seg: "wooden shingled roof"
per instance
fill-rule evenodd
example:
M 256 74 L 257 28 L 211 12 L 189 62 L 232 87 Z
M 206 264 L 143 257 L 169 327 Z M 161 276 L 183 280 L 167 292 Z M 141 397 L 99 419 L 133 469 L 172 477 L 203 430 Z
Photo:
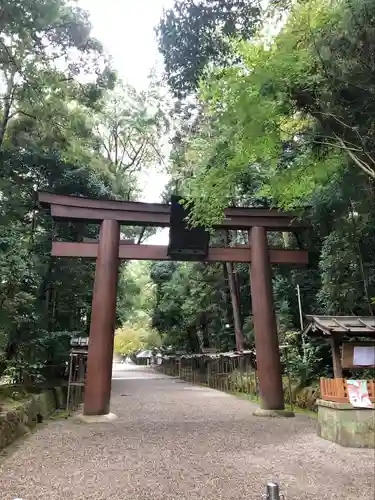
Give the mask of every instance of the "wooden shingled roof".
M 367 316 L 358 317 L 356 316 L 326 316 L 308 315 L 306 317 L 308 324 L 304 330 L 304 334 L 311 337 L 327 337 L 337 335 L 343 337 L 368 337 L 375 338 L 375 317 Z

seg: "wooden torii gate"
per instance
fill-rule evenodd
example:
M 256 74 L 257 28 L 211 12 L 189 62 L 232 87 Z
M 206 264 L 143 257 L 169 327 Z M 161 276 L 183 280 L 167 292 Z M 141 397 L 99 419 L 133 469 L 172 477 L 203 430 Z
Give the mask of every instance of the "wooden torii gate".
M 42 206 L 49 207 L 52 217 L 57 220 L 80 221 L 100 224 L 99 242 L 52 242 L 52 255 L 58 257 L 76 257 L 96 259 L 96 263 L 89 342 L 87 374 L 84 401 L 84 415 L 107 415 L 110 409 L 110 400 L 118 268 L 119 260 L 169 260 L 166 246 L 120 244 L 120 225 L 170 227 L 170 205 L 161 204 L 99 200 L 39 192 L 39 201 Z M 261 409 L 268 410 L 284 410 L 284 400 L 276 321 L 272 293 L 271 264 L 307 265 L 309 252 L 302 250 L 268 249 L 267 231 L 299 232 L 309 227 L 306 223 L 295 219 L 294 215 L 272 209 L 248 208 L 227 208 L 225 212 L 225 217 L 218 229 L 248 231 L 250 245 L 231 247 L 213 247 L 209 249 L 207 262 L 251 263 L 251 292 Z

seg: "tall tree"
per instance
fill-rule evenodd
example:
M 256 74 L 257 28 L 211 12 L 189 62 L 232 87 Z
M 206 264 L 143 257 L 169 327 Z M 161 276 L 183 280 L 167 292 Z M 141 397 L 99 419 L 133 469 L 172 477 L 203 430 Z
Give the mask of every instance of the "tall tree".
M 123 199 L 130 199 L 135 197 L 137 193 L 132 191 L 136 186 L 136 178 L 140 171 L 158 167 L 163 163 L 162 141 L 169 131 L 169 124 L 158 88 L 151 88 L 146 91 L 138 92 L 133 88 L 120 82 L 115 89 L 106 93 L 103 100 L 104 104 L 100 113 L 95 113 L 93 119 L 97 150 L 106 160 L 106 166 L 112 177 L 117 190 Z M 121 185 L 125 179 L 129 179 L 127 185 Z
M 195 90 L 207 64 L 212 63 L 226 65 L 234 60 L 227 37 L 235 35 L 242 39 L 250 39 L 259 25 L 260 11 L 258 1 L 251 0 L 176 0 L 173 7 L 165 11 L 157 30 L 160 51 L 164 58 L 166 75 L 171 89 L 178 97 L 185 96 Z
M 69 91 L 71 100 L 81 100 L 88 104 L 95 102 L 102 92 L 113 80 L 113 75 L 105 61 L 101 44 L 90 36 L 90 25 L 87 13 L 73 4 L 69 4 L 64 0 L 17 2 L 5 0 L 2 5 L 0 24 L 0 45 L 1 49 L 0 68 L 0 77 L 4 84 L 1 101 L 0 142 L 1 148 L 6 137 L 6 131 L 12 119 L 22 115 L 35 120 L 41 120 L 38 111 L 49 111 L 51 102 L 56 108 L 56 102 Z M 96 80 L 84 84 L 78 82 L 77 77 L 89 74 L 96 75 Z M 59 121 L 50 113 L 50 126 L 60 128 Z

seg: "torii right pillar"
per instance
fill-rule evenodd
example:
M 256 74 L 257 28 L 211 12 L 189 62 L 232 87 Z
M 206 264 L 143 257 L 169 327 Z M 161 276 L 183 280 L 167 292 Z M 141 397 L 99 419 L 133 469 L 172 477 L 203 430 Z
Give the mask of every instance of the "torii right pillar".
M 267 231 L 265 227 L 253 227 L 249 232 L 249 240 L 251 247 L 251 292 L 253 317 L 255 336 L 257 369 L 260 398 L 260 409 L 254 413 L 261 416 L 293 416 L 293 412 L 286 412 L 284 408 L 284 395 L 282 381 L 281 365 L 278 339 L 276 318 L 273 301 L 271 266 L 267 238 Z

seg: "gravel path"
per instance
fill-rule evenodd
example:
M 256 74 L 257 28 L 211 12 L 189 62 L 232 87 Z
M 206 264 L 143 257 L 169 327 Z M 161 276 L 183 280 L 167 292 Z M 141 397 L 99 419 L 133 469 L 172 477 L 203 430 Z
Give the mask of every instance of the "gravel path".
M 252 416 L 253 405 L 246 402 L 216 391 L 189 385 L 177 380 L 154 374 L 146 369 L 128 368 L 123 372 L 116 372 L 113 387 L 112 410 L 120 416 L 115 422 L 89 425 L 77 423 L 71 419 L 51 421 L 12 450 L 8 455 L 0 459 L 0 500 L 11 500 L 18 498 L 25 500 L 118 500 L 191 499 L 260 500 L 267 480 L 277 480 L 287 500 L 333 499 L 362 500 L 374 500 L 374 451 L 345 449 L 320 439 L 315 435 L 315 422 L 301 415 L 293 419 L 260 419 Z

